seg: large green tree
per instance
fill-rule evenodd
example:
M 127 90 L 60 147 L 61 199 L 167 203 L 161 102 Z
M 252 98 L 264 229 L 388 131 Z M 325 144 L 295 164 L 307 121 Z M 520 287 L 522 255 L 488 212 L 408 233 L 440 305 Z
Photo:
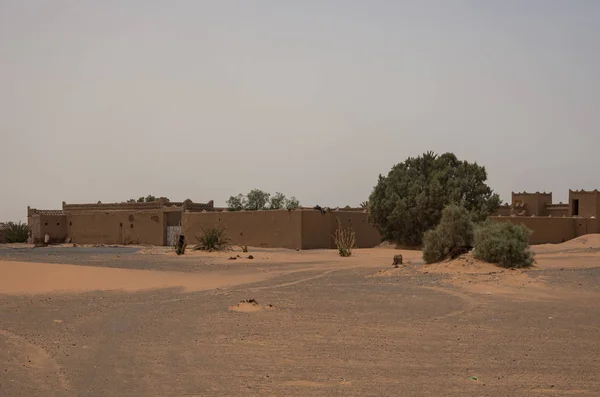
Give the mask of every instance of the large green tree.
M 386 177 L 381 175 L 369 199 L 369 207 L 372 220 L 385 239 L 393 240 L 400 244 L 411 246 L 416 246 L 422 243 L 424 233 L 433 228 L 440 222 L 443 209 L 450 204 L 456 204 L 464 207 L 471 213 L 474 221 L 484 220 L 489 214 L 497 209 L 500 203 L 500 199 L 485 182 L 488 176 L 484 166 L 459 160 L 453 153 L 446 153 L 438 156 L 432 152 L 427 152 L 421 156 L 407 160 L 394 166 Z

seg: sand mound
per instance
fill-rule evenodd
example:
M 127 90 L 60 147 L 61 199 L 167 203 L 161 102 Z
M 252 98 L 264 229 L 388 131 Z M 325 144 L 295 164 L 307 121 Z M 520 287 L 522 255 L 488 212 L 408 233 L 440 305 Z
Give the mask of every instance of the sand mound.
M 444 273 L 455 274 L 460 273 L 469 274 L 492 273 L 500 272 L 504 270 L 499 266 L 485 262 L 479 260 L 473 256 L 472 252 L 462 255 L 455 259 L 433 264 L 427 264 L 419 267 L 420 271 L 432 273 Z
M 229 310 L 239 312 L 249 313 L 252 312 L 256 312 L 264 310 L 272 310 L 276 308 L 271 304 L 265 305 L 261 305 L 254 299 L 248 299 L 241 302 L 233 306 L 229 306 Z
M 551 251 L 569 251 L 583 249 L 600 249 L 600 234 L 587 234 L 562 243 L 556 244 L 545 244 L 539 245 L 534 247 L 534 251 L 538 252 Z

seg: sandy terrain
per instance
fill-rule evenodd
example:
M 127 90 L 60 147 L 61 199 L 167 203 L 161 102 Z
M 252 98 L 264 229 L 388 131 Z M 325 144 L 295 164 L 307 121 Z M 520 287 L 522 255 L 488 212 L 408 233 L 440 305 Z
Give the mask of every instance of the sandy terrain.
M 528 270 L 506 270 L 476 260 L 469 255 L 436 265 L 423 265 L 420 253 L 387 247 L 356 251 L 352 258 L 339 258 L 333 250 L 300 251 L 252 249 L 248 252 L 211 253 L 191 252 L 181 257 L 162 247 L 66 247 L 36 248 L 16 246 L 0 248 L 0 396 L 293 396 L 528 396 L 600 396 L 600 235 L 590 235 L 559 245 L 535 246 L 537 266 Z M 406 265 L 396 269 L 391 266 L 393 254 L 402 253 Z

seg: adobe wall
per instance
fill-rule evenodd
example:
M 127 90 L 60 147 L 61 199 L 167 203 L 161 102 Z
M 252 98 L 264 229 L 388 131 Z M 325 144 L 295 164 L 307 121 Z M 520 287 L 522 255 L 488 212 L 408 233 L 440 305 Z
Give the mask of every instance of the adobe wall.
M 32 243 L 36 240 L 35 239 L 40 237 L 40 217 L 37 215 L 28 214 L 27 221 L 28 225 L 30 229 L 30 242 L 28 238 L 28 243 Z
M 163 212 L 158 210 L 142 211 L 78 211 L 70 212 L 66 215 L 67 221 L 67 233 L 73 243 L 84 244 L 140 244 L 161 245 L 165 244 L 165 221 Z
M 575 191 L 569 190 L 569 214 L 574 216 L 574 200 L 579 200 L 579 212 L 576 216 L 585 217 L 597 217 L 600 213 L 600 192 L 596 191 Z
M 506 204 L 499 206 L 494 215 L 505 216 L 510 216 L 511 214 L 511 207 L 509 204 Z
M 327 214 L 330 216 L 330 235 L 333 235 L 337 229 L 338 225 L 337 221 L 339 218 L 341 226 L 345 228 L 350 227 L 354 230 L 356 238 L 356 248 L 371 248 L 380 244 L 382 240 L 381 236 L 375 226 L 369 222 L 369 214 L 365 212 L 359 212 L 335 211 Z M 330 248 L 336 248 L 333 244 Z
M 218 225 L 226 228 L 232 245 L 246 245 L 260 247 L 277 247 L 295 249 L 326 249 L 335 248 L 333 238 L 337 225 L 338 217 L 344 227 L 351 226 L 356 234 L 356 247 L 361 248 L 369 248 L 378 245 L 381 241 L 381 237 L 378 231 L 368 220 L 368 213 L 353 211 L 336 211 L 323 214 L 317 210 L 299 210 L 291 211 L 284 210 L 280 211 L 249 211 L 227 212 L 205 212 L 201 213 L 187 212 L 183 213 L 183 232 L 189 244 L 197 244 L 196 236 L 202 235 L 202 228 L 206 229 Z
M 302 211 L 249 211 L 227 212 L 184 212 L 182 221 L 183 227 L 183 233 L 186 237 L 188 244 L 197 244 L 196 236 L 202 236 L 202 229 L 218 226 L 226 228 L 231 245 L 246 245 L 258 247 L 277 247 L 294 249 L 301 248 L 301 227 Z
M 50 243 L 64 243 L 67 237 L 67 220 L 65 215 L 56 215 L 35 214 L 28 216 L 28 224 L 30 227 L 30 231 L 33 243 L 37 243 L 44 242 L 46 233 L 50 236 Z
M 333 233 L 331 229 L 331 212 L 328 212 L 324 214 L 317 210 L 302 210 L 298 213 L 301 213 L 302 219 L 302 236 L 301 249 L 328 249 L 334 247 L 333 236 L 332 238 Z
M 552 204 L 552 193 L 541 192 L 531 193 L 524 192 L 520 193 L 516 193 L 512 192 L 512 206 L 517 206 L 522 203 L 526 211 L 526 215 L 530 215 L 541 216 L 547 215 L 546 210 L 546 206 Z
M 64 243 L 67 236 L 67 220 L 65 215 L 39 215 L 39 227 L 41 240 L 39 241 L 44 241 L 45 234 L 49 234 L 51 243 Z M 38 241 L 34 241 L 34 243 Z
M 553 204 L 551 205 L 547 205 L 546 208 L 546 214 L 553 217 L 565 217 L 569 216 L 569 205 L 567 204 Z
M 530 244 L 560 243 L 577 237 L 575 226 L 575 222 L 576 218 L 533 217 L 489 217 L 493 222 L 508 222 L 519 225 L 523 225 L 532 231 L 529 241 Z

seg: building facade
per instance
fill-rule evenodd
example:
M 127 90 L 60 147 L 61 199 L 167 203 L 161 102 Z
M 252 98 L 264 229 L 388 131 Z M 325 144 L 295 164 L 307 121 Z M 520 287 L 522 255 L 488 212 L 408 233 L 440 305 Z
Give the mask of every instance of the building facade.
M 189 200 L 182 202 L 173 202 L 163 199 L 148 203 L 72 204 L 63 203 L 61 210 L 41 210 L 28 208 L 28 219 L 34 243 L 40 243 L 46 240 L 50 243 L 105 244 L 129 244 L 172 245 L 180 232 L 185 236 L 189 244 L 194 244 L 205 229 L 216 226 L 224 227 L 233 245 L 244 245 L 260 247 L 277 247 L 295 249 L 334 248 L 333 235 L 339 223 L 344 227 L 351 227 L 356 235 L 356 245 L 360 248 L 374 247 L 382 241 L 378 230 L 369 222 L 368 213 L 361 209 L 323 211 L 312 209 L 248 211 L 231 212 L 215 207 L 213 201 L 206 203 L 195 203 Z
M 600 193 L 597 189 L 592 191 L 578 190 L 569 190 L 569 200 L 567 204 L 562 203 L 554 204 L 552 200 L 552 193 L 541 192 L 531 193 L 512 193 L 512 203 L 499 207 L 497 214 L 490 219 L 499 222 L 509 222 L 524 225 L 532 231 L 530 239 L 530 244 L 559 243 L 590 233 L 600 233 L 600 223 L 598 217 L 600 213 Z

